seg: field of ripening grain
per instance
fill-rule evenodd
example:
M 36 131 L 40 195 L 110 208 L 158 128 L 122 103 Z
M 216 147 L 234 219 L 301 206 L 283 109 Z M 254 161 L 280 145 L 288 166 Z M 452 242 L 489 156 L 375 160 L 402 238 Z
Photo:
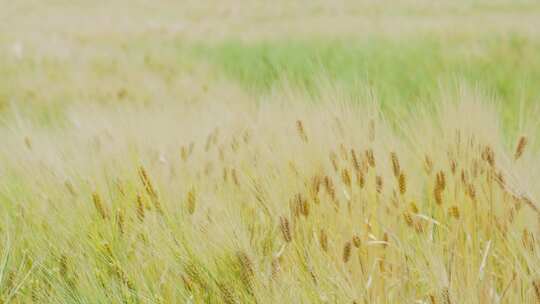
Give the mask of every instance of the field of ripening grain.
M 128 1 L 0 0 L 0 303 L 406 303 L 447 304 L 470 303 L 540 303 L 540 124 L 540 3 L 534 0 L 473 0 L 441 1 L 407 0 L 268 1 L 246 0 Z

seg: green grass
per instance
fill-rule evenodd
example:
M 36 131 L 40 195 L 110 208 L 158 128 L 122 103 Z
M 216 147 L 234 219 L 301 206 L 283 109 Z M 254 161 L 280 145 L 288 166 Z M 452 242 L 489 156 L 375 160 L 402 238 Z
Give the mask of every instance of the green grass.
M 359 40 L 337 39 L 316 39 L 300 41 L 287 40 L 244 43 L 239 40 L 226 41 L 212 46 L 200 46 L 196 49 L 203 59 L 211 61 L 227 78 L 235 80 L 252 93 L 265 94 L 279 87 L 285 80 L 314 96 L 318 96 L 320 79 L 327 79 L 352 94 L 358 94 L 367 89 L 372 90 L 384 106 L 409 105 L 419 102 L 433 102 L 457 90 L 463 85 L 477 89 L 499 101 L 507 112 L 505 119 L 506 123 L 515 114 L 520 101 L 531 104 L 539 100 L 540 86 L 535 85 L 540 79 L 540 42 L 517 35 L 477 38 L 463 37 L 447 37 L 443 39 L 435 36 L 417 37 L 413 39 L 374 39 Z
M 150 103 L 156 100 L 174 100 L 183 95 L 184 88 L 178 85 L 179 79 L 202 65 L 210 64 L 218 76 L 237 83 L 251 94 L 262 96 L 289 85 L 317 99 L 327 87 L 320 84 L 329 83 L 341 89 L 353 99 L 364 100 L 367 92 L 377 97 L 384 109 L 407 109 L 419 103 L 433 104 L 451 96 L 458 97 L 461 87 L 472 88 L 500 103 L 503 109 L 503 121 L 509 129 L 516 129 L 520 104 L 535 105 L 540 99 L 540 55 L 540 42 L 533 37 L 514 34 L 503 36 L 458 35 L 454 36 L 420 35 L 413 38 L 308 38 L 301 40 L 286 39 L 244 42 L 233 39 L 225 39 L 218 42 L 185 43 L 180 39 L 153 37 L 142 37 L 115 44 L 105 40 L 97 51 L 88 52 L 84 40 L 78 46 L 80 56 L 76 58 L 56 56 L 49 54 L 16 59 L 7 52 L 0 52 L 0 70 L 3 76 L 0 85 L 0 117 L 3 124 L 12 119 L 14 110 L 20 114 L 29 117 L 45 126 L 63 121 L 65 110 L 71 103 Z M 207 84 L 215 80 L 214 75 L 207 75 Z

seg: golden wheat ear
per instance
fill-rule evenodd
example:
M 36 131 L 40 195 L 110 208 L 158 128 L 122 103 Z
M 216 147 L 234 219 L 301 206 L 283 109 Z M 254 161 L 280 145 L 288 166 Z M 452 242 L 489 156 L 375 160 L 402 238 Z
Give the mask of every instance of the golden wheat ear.
M 392 166 L 394 177 L 398 178 L 401 173 L 400 164 L 397 154 L 395 152 L 391 152 L 391 158 Z
M 400 173 L 399 177 L 398 178 L 398 183 L 401 196 L 402 195 L 406 193 L 407 189 L 407 181 L 406 176 L 404 173 Z
M 296 126 L 299 137 L 303 140 L 302 141 L 307 143 L 308 141 L 308 137 L 305 130 L 303 122 L 301 120 L 297 120 L 296 122 Z
M 540 303 L 540 279 L 537 279 L 532 282 L 534 290 L 536 301 L 536 303 Z
M 344 245 L 343 249 L 342 258 L 342 259 L 344 263 L 348 263 L 349 259 L 350 259 L 352 246 L 350 241 L 347 241 Z
M 515 160 L 518 160 L 523 154 L 528 142 L 527 137 L 523 136 L 521 136 L 518 141 L 515 152 L 514 157 Z
M 289 221 L 286 216 L 282 216 L 281 218 L 280 216 L 280 229 L 282 233 L 282 235 L 285 241 L 288 243 L 292 241 L 292 237 L 291 232 Z
M 328 250 L 328 237 L 326 231 L 323 229 L 321 229 L 319 233 L 319 242 L 321 249 L 325 252 L 329 251 Z
M 108 219 L 109 217 L 108 212 L 102 202 L 100 195 L 96 192 L 95 191 L 92 195 L 92 199 L 95 207 L 99 214 L 103 219 Z

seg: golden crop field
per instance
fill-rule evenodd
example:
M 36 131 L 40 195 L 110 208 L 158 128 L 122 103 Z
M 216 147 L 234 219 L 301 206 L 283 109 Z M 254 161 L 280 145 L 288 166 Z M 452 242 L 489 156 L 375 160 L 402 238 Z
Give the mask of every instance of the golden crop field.
M 540 2 L 532 0 L 381 1 L 272 0 L 130 1 L 0 0 L 0 303 L 429 303 L 540 303 L 540 152 L 537 138 L 540 97 Z

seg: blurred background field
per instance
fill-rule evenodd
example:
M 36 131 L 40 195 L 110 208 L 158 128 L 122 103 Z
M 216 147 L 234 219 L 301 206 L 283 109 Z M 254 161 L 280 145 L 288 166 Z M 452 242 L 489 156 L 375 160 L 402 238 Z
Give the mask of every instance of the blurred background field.
M 480 92 L 505 108 L 505 124 L 517 129 L 516 115 L 523 106 L 531 107 L 539 102 L 540 52 L 540 4 L 536 1 L 344 1 L 275 1 L 268 3 L 257 1 L 183 1 L 175 4 L 164 1 L 97 2 L 83 1 L 6 1 L 2 4 L 0 40 L 0 112 L 4 124 L 16 114 L 28 115 L 45 124 L 61 121 L 66 108 L 73 104 L 109 103 L 114 104 L 162 102 L 166 100 L 177 102 L 200 98 L 213 83 L 225 81 L 259 97 L 284 87 L 298 89 L 315 98 L 327 82 L 354 96 L 374 94 L 385 107 L 408 107 L 419 102 L 434 102 L 464 86 Z

